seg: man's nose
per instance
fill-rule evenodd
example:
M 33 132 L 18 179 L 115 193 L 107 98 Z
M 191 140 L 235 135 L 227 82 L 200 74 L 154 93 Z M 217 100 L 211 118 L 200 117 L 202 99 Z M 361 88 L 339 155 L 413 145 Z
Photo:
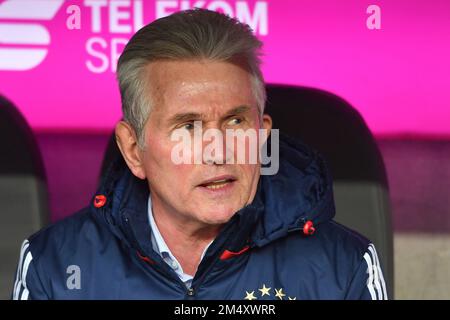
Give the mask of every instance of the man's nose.
M 202 147 L 203 151 L 203 161 L 202 163 L 210 165 L 220 165 L 230 163 L 233 158 L 233 151 L 230 147 L 226 142 L 226 137 L 225 132 L 217 128 L 211 128 L 206 131 L 204 135 Z

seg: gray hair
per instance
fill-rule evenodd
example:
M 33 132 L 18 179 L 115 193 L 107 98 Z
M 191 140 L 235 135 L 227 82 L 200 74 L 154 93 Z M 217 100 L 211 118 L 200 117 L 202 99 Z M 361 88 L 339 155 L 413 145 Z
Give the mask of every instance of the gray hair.
M 178 12 L 166 17 L 158 19 L 142 28 L 130 39 L 118 61 L 117 74 L 120 89 L 124 119 L 135 130 L 140 148 L 143 149 L 145 144 L 143 130 L 151 109 L 151 98 L 145 94 L 146 83 L 144 72 L 145 68 L 150 62 L 160 60 L 203 59 L 233 62 L 239 60 L 251 75 L 253 91 L 261 116 L 263 115 L 266 98 L 266 93 L 263 76 L 260 67 L 261 63 L 260 59 L 262 44 L 253 34 L 251 28 L 235 19 L 220 13 L 204 9 L 195 9 Z

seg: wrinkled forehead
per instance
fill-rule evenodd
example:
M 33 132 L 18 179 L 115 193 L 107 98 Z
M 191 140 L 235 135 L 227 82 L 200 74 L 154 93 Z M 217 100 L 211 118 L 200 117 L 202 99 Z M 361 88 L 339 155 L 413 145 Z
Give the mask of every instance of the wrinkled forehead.
M 251 73 L 238 65 L 228 62 L 205 60 L 177 60 L 175 61 L 158 61 L 150 63 L 147 67 L 147 79 L 146 94 L 150 95 L 153 111 L 168 114 L 179 112 L 195 112 L 219 115 L 239 106 L 246 105 L 256 109 L 256 103 L 253 90 Z

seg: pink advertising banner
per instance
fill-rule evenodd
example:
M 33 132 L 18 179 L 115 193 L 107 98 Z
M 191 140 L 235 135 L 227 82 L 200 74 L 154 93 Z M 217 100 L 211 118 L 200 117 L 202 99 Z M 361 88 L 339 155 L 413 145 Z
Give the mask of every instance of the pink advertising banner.
M 248 0 L 148 0 L 0 0 L 0 93 L 16 104 L 34 129 L 109 130 L 121 116 L 120 99 L 115 73 L 117 60 L 127 41 L 136 30 L 157 18 L 188 8 L 201 7 L 226 13 L 250 25 L 264 44 L 263 72 L 267 82 L 309 86 L 332 92 L 347 100 L 362 114 L 374 134 L 399 134 L 404 133 L 442 135 L 450 136 L 450 0 L 374 0 L 370 1 L 358 0 L 335 1 L 319 0 Z

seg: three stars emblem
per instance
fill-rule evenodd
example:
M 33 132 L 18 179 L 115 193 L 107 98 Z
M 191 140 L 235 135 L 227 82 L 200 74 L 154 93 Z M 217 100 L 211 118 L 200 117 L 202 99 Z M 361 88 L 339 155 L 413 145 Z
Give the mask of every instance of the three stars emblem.
M 272 287 L 267 287 L 264 283 L 262 287 L 257 290 L 261 292 L 261 293 L 260 297 L 269 296 L 270 298 Z M 274 287 L 275 292 L 274 296 L 281 300 L 285 297 L 287 295 L 283 292 L 283 288 L 278 289 Z M 247 300 L 257 300 L 258 298 L 259 297 L 255 295 L 255 291 L 246 291 L 246 295 L 244 299 Z M 288 300 L 295 300 L 298 298 L 287 296 Z

